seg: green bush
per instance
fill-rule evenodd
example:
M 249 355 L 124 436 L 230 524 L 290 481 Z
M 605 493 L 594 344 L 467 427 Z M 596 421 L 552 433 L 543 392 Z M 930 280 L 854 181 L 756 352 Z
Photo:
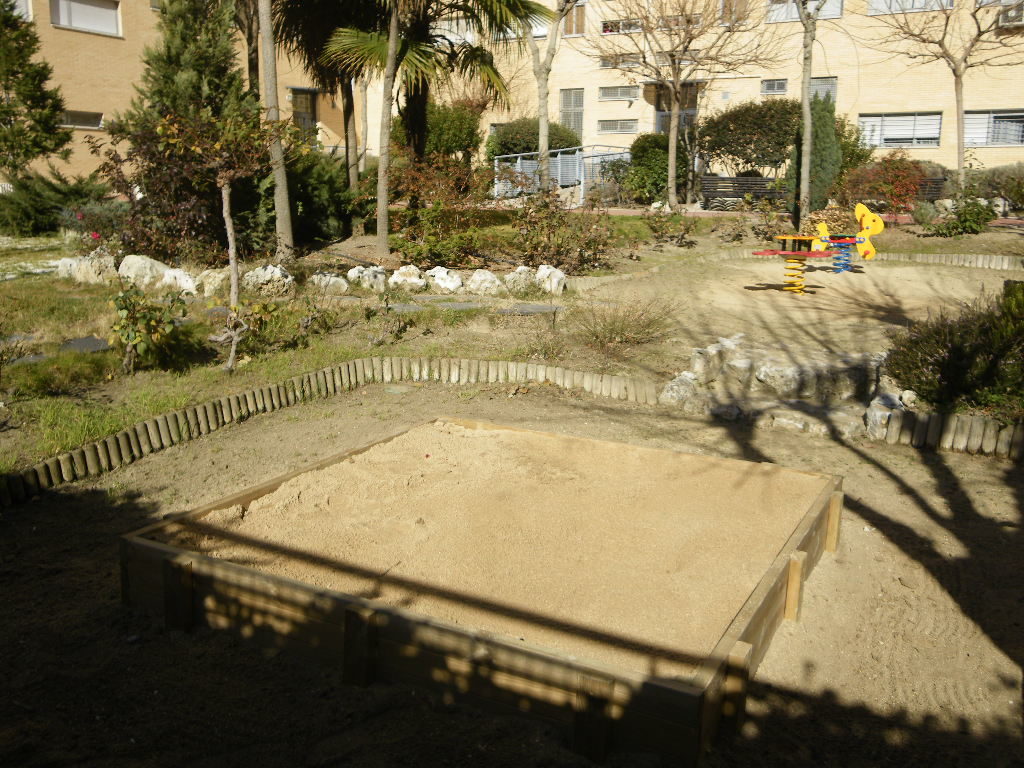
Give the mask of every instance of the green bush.
M 943 315 L 913 324 L 908 330 L 895 334 L 886 364 L 889 373 L 904 387 L 911 389 L 937 409 L 952 411 L 968 409 L 982 411 L 1007 422 L 1024 417 L 1024 283 L 1006 281 L 1002 295 L 992 300 L 978 302 L 955 317 Z
M 724 111 L 701 120 L 699 131 L 699 144 L 702 156 L 733 173 L 756 168 L 776 174 L 787 162 L 796 141 L 801 119 L 800 102 L 793 99 L 773 99 L 738 104 Z
M 811 102 L 812 126 L 812 151 L 810 161 L 810 168 L 806 170 L 810 177 L 810 196 L 809 205 L 811 212 L 825 208 L 828 202 L 828 194 L 842 167 L 842 152 L 836 134 L 836 123 L 832 99 L 822 99 L 815 95 Z M 802 128 L 798 131 L 787 176 L 793 191 L 795 202 L 798 200 L 800 179 L 803 172 L 801 144 L 802 140 Z
M 1011 210 L 1018 212 L 1024 210 L 1024 161 L 1015 164 L 1000 166 L 983 171 L 978 174 L 977 183 L 980 193 L 989 198 L 1002 198 L 1006 200 Z
M 952 209 L 948 216 L 931 224 L 928 228 L 930 234 L 940 237 L 952 237 L 969 234 L 978 234 L 985 231 L 989 222 L 996 218 L 996 213 L 988 203 L 974 196 L 973 192 L 967 192 L 962 196 L 954 199 Z
M 668 136 L 664 134 L 642 134 L 635 139 L 630 148 L 631 156 L 630 168 L 623 182 L 623 187 L 635 202 L 646 204 L 665 199 L 668 181 Z M 686 154 L 681 141 L 677 146 L 677 168 L 684 172 L 687 165 Z M 678 173 L 677 182 L 682 180 L 686 173 Z
M 468 162 L 476 152 L 482 141 L 482 134 L 479 128 L 481 114 L 477 110 L 463 104 L 445 105 L 430 103 L 427 108 L 427 134 L 425 155 L 457 156 Z M 401 117 L 395 117 L 392 124 L 392 143 L 401 146 L 409 146 L 409 141 Z
M 74 209 L 108 200 L 111 194 L 110 188 L 99 180 L 96 174 L 67 178 L 51 165 L 48 175 L 38 171 L 29 171 L 11 179 L 12 191 L 0 196 L 0 233 L 16 236 L 34 236 L 58 231 L 62 224 L 64 209 Z
M 572 273 L 603 266 L 610 243 L 611 233 L 607 216 L 593 211 L 568 211 L 554 190 L 531 195 L 517 212 L 516 233 L 513 244 L 519 259 L 532 266 L 548 264 Z
M 918 225 L 927 228 L 933 224 L 938 215 L 938 212 L 935 205 L 931 202 L 922 200 L 916 202 L 911 213 L 914 222 Z
M 535 118 L 521 118 L 500 126 L 488 139 L 486 146 L 488 161 L 500 155 L 528 153 L 538 151 L 539 120 Z M 582 143 L 578 134 L 558 123 L 552 122 L 549 125 L 549 149 L 554 150 L 578 146 Z
M 90 250 L 102 243 L 116 240 L 124 227 L 129 208 L 125 201 L 111 199 L 97 202 L 90 202 L 71 208 L 65 208 L 61 213 L 61 225 L 63 229 L 79 234 L 82 245 Z

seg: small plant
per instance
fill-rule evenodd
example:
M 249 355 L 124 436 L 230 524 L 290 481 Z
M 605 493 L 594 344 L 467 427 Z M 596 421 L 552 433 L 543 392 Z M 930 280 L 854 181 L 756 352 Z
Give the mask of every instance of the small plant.
M 596 209 L 569 212 L 565 207 L 555 190 L 531 195 L 517 212 L 516 233 L 513 244 L 520 259 L 532 266 L 547 264 L 572 272 L 602 267 L 612 238 L 607 215 Z
M 378 306 L 364 306 L 364 320 L 370 331 L 368 341 L 371 348 L 399 341 L 409 329 L 415 326 L 415 322 L 409 316 L 397 314 L 393 311 L 389 294 L 385 292 L 378 295 Z
M 965 190 L 964 194 L 954 199 L 951 212 L 948 216 L 931 224 L 928 228 L 930 234 L 939 237 L 953 237 L 970 234 L 978 234 L 985 231 L 989 222 L 996 218 L 996 213 L 987 202 L 976 197 L 972 190 Z
M 696 230 L 698 223 L 695 218 L 673 214 L 662 206 L 656 209 L 646 211 L 641 215 L 644 221 L 650 229 L 655 242 L 659 244 L 667 244 L 685 248 L 692 248 L 698 243 L 689 236 Z
M 675 306 L 661 298 L 652 300 L 610 305 L 588 304 L 575 306 L 567 314 L 567 324 L 574 336 L 588 346 L 599 348 L 642 345 L 663 339 L 675 325 Z
M 14 327 L 11 319 L 13 314 L 12 310 L 8 307 L 0 306 L 0 391 L 2 391 L 3 383 L 2 375 L 5 368 L 15 361 L 25 356 L 31 352 L 31 346 L 27 340 L 15 334 Z
M 150 301 L 136 285 L 122 283 L 122 289 L 111 301 L 117 312 L 117 318 L 112 327 L 115 342 L 123 349 L 122 367 L 125 374 L 132 375 L 139 359 L 156 353 L 157 347 L 165 345 L 176 329 L 175 318 L 185 315 L 185 303 L 182 293 L 167 293 L 162 302 Z
M 789 231 L 783 212 L 783 205 L 781 201 L 766 198 L 762 198 L 750 205 L 750 209 L 757 214 L 757 221 L 751 227 L 751 231 L 755 238 L 766 241 L 773 242 L 776 236 L 783 234 Z M 815 216 L 814 212 L 810 216 Z
M 917 225 L 927 229 L 933 224 L 938 216 L 938 212 L 934 204 L 929 201 L 917 201 L 911 213 L 913 220 Z
M 724 243 L 729 243 L 742 242 L 747 235 L 748 231 L 746 220 L 740 217 L 724 217 L 716 221 L 711 230 L 715 234 L 718 239 Z
M 856 202 L 876 201 L 884 204 L 888 212 L 899 214 L 912 212 L 922 181 L 925 177 L 924 166 L 919 162 L 911 159 L 905 150 L 899 149 L 886 154 L 876 163 L 854 169 L 848 174 L 846 184 L 838 191 L 840 204 L 845 207 L 852 207 Z

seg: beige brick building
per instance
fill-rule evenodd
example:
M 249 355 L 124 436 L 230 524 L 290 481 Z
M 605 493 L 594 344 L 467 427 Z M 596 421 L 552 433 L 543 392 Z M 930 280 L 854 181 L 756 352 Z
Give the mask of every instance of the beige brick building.
M 64 169 L 78 174 L 90 171 L 98 165 L 84 141 L 86 136 L 95 135 L 102 139 L 104 123 L 129 106 L 143 71 L 142 55 L 146 46 L 156 41 L 160 0 L 15 0 L 22 13 L 34 21 L 40 41 L 40 56 L 54 68 L 51 83 L 60 86 L 67 109 L 67 124 L 74 128 L 72 156 Z M 339 145 L 342 122 L 340 103 L 330 94 L 320 93 L 310 85 L 299 64 L 281 55 L 278 60 L 279 99 L 283 115 L 315 129 L 320 142 L 327 147 Z M 245 61 L 240 42 L 240 65 Z
M 913 65 L 910 59 L 876 51 L 863 42 L 882 33 L 881 11 L 903 2 L 907 9 L 950 0 L 825 0 L 814 53 L 813 90 L 833 97 L 837 112 L 861 127 L 864 141 L 883 150 L 904 146 L 912 157 L 956 167 L 955 111 L 952 75 L 944 63 Z M 638 134 L 667 129 L 665 105 L 647 77 L 611 65 L 600 56 L 601 39 L 629 33 L 615 0 L 582 0 L 567 21 L 550 76 L 548 110 L 550 118 L 577 129 L 585 145 L 601 144 L 627 147 Z M 799 96 L 801 27 L 794 4 L 769 0 L 747 0 L 752 3 L 765 3 L 756 33 L 765 43 L 778 46 L 777 63 L 727 75 L 701 76 L 695 110 L 706 116 L 743 101 Z M 1009 67 L 973 69 L 968 74 L 964 85 L 967 149 L 981 166 L 988 167 L 1024 160 L 1024 64 Z M 483 131 L 518 117 L 537 115 L 536 87 L 528 52 L 504 54 L 503 70 L 512 87 L 511 106 L 484 114 Z M 371 92 L 368 107 L 370 127 L 367 140 L 371 155 L 377 152 L 380 106 L 379 87 Z M 999 33 L 1017 39 L 1024 50 L 1024 26 L 1010 16 Z M 542 27 L 533 31 L 543 50 L 547 33 Z M 543 0 L 552 9 L 555 0 Z

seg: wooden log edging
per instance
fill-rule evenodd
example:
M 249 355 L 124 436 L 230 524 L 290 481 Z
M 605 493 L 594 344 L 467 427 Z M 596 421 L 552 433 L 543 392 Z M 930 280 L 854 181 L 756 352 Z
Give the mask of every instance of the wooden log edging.
M 153 454 L 214 432 L 227 425 L 312 400 L 329 398 L 368 384 L 406 381 L 454 384 L 484 384 L 521 383 L 549 384 L 566 389 L 582 389 L 590 394 L 646 405 L 657 405 L 659 389 L 654 381 L 642 378 L 585 372 L 546 364 L 456 358 L 388 357 L 356 359 L 284 380 L 160 414 L 19 471 L 0 476 L 0 509 L 22 503 L 46 490 L 110 472 Z
M 658 405 L 660 386 L 647 378 L 589 372 L 543 363 L 455 358 L 374 357 L 357 359 L 284 380 L 158 415 L 22 470 L 0 476 L 0 509 L 22 503 L 49 489 L 116 470 L 156 452 L 202 437 L 227 425 L 312 400 L 329 398 L 368 384 L 408 381 L 453 384 L 548 384 L 562 389 L 581 390 L 590 395 L 650 406 Z M 985 455 L 1017 461 L 1024 459 L 1024 423 L 1006 425 L 980 416 L 892 411 L 884 434 L 876 441 L 928 449 Z

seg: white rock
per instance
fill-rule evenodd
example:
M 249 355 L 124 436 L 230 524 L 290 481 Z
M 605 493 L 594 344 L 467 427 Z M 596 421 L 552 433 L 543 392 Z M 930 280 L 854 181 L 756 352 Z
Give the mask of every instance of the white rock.
M 317 272 L 312 275 L 309 280 L 310 284 L 319 289 L 326 295 L 339 295 L 344 294 L 348 291 L 350 286 L 348 281 L 343 276 L 325 272 Z
M 918 396 L 916 392 L 908 389 L 903 391 L 900 396 L 900 400 L 906 408 L 913 408 L 917 402 Z
M 817 373 L 814 369 L 806 368 L 802 366 L 782 363 L 776 361 L 763 363 L 755 369 L 755 377 L 767 389 L 780 398 L 812 397 L 816 394 L 817 384 Z
M 386 289 L 387 275 L 386 270 L 379 266 L 376 266 L 365 269 L 360 280 L 362 286 L 371 290 L 377 293 L 383 293 Z
M 346 277 L 350 283 L 361 283 L 362 274 L 367 270 L 362 266 L 356 266 L 348 270 Z
M 247 289 L 258 293 L 264 296 L 282 296 L 291 293 L 294 289 L 294 278 L 281 265 L 267 265 L 247 272 L 242 278 L 242 285 Z
M 419 291 L 425 289 L 427 284 L 426 280 L 422 278 L 420 270 L 414 265 L 404 265 L 394 272 L 388 280 L 388 285 L 394 288 L 401 288 L 413 291 Z
M 658 398 L 659 403 L 666 404 L 683 403 L 695 397 L 700 390 L 700 383 L 696 374 L 690 371 L 684 371 L 668 383 Z
M 507 288 L 512 292 L 524 292 L 530 289 L 536 282 L 536 274 L 535 270 L 527 266 L 521 266 L 504 277 L 504 281 Z
M 197 292 L 201 292 L 204 297 L 209 298 L 227 292 L 230 278 L 230 268 L 226 267 L 218 269 L 208 269 L 201 272 L 195 280 Z
M 436 266 L 424 273 L 426 279 L 429 285 L 444 293 L 458 293 L 463 287 L 463 282 L 461 276 L 456 272 L 442 266 Z
M 133 283 L 139 288 L 144 290 L 156 286 L 163 280 L 165 273 L 172 269 L 168 265 L 143 255 L 132 254 L 124 256 L 118 268 L 118 274 L 125 280 Z
M 177 293 L 182 292 L 193 295 L 197 293 L 197 287 L 194 279 L 190 274 L 183 270 L 178 268 L 171 268 L 166 271 L 161 279 L 155 286 L 157 290 L 164 290 Z
M 874 440 L 881 440 L 885 438 L 889 421 L 892 413 L 891 409 L 879 403 L 877 398 L 866 410 L 864 416 L 864 421 L 868 437 Z
M 471 276 L 466 284 L 466 292 L 478 295 L 499 295 L 506 292 L 507 290 L 501 281 L 491 272 L 487 270 L 477 269 Z
M 540 265 L 537 270 L 535 281 L 545 292 L 556 295 L 561 294 L 565 288 L 566 274 L 560 270 L 549 265 Z

